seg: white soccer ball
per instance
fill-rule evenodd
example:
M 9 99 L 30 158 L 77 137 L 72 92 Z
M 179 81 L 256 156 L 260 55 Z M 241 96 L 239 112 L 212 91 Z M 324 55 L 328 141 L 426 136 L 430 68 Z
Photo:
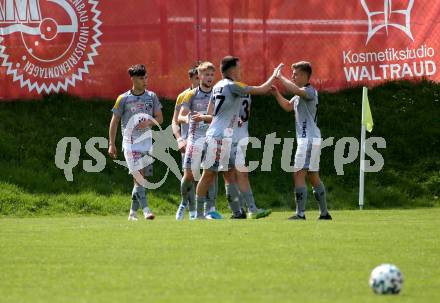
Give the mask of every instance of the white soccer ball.
M 401 290 L 403 283 L 403 276 L 399 269 L 395 265 L 389 264 L 382 264 L 374 269 L 371 273 L 369 281 L 369 285 L 376 294 L 398 294 Z

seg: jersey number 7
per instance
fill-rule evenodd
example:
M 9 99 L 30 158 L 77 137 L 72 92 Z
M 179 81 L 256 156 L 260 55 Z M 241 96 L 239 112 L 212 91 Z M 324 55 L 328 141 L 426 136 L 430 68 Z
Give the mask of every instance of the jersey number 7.
M 217 115 L 218 112 L 223 104 L 225 100 L 225 96 L 223 95 L 216 95 L 215 98 L 216 101 L 215 104 L 214 116 Z M 217 100 L 218 98 L 219 102 L 217 102 Z

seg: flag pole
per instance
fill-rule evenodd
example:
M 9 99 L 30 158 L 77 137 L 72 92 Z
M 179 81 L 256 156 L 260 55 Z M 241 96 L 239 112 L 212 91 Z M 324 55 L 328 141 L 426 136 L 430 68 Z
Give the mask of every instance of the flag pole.
M 361 137 L 360 158 L 360 165 L 359 186 L 359 209 L 362 210 L 364 205 L 364 182 L 365 164 L 365 160 L 364 162 L 365 156 L 365 145 L 366 129 L 365 125 L 361 125 Z
M 365 145 L 366 131 L 366 127 L 363 122 L 361 124 L 361 133 L 360 154 L 360 164 L 359 185 L 359 209 L 362 210 L 364 205 L 364 184 L 365 162 Z M 366 94 L 368 89 L 365 87 L 363 87 L 362 109 L 362 122 L 365 118 L 364 115 L 365 98 L 364 97 Z

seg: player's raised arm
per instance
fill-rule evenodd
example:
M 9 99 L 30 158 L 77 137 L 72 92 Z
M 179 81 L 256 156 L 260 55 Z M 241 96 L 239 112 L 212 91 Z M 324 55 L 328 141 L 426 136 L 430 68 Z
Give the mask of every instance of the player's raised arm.
M 271 88 L 271 92 L 273 96 L 274 95 L 277 101 L 281 108 L 288 112 L 291 112 L 293 109 L 293 107 L 289 100 L 285 99 L 281 94 L 276 86 L 273 85 Z
M 281 69 L 280 68 L 279 72 L 276 77 L 279 79 L 288 92 L 289 92 L 304 98 L 307 100 L 311 99 L 306 90 L 304 87 L 301 87 L 294 83 L 296 78 L 298 77 L 302 77 L 303 76 L 302 72 L 301 75 L 295 68 L 293 64 L 292 66 L 292 81 L 288 79 L 281 73 Z M 308 78 L 310 77 L 310 75 L 309 74 Z M 308 83 L 308 79 L 307 80 Z
M 277 76 L 280 72 L 284 65 L 282 62 L 278 67 L 275 68 L 273 73 L 266 82 L 259 86 L 249 86 L 248 89 L 248 93 L 252 95 L 260 95 L 268 93 L 271 89 L 272 83 Z
M 304 88 L 301 88 L 296 85 L 281 74 L 280 74 L 279 78 L 278 78 L 289 92 L 302 97 L 306 98 L 307 96 L 307 94 Z

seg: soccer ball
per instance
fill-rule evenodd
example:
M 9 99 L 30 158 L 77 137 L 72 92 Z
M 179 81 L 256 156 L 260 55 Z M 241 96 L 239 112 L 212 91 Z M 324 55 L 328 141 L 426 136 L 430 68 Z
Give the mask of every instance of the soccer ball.
M 389 264 L 382 264 L 374 269 L 371 273 L 369 281 L 369 285 L 376 294 L 398 294 L 402 288 L 403 282 L 403 276 L 399 269 L 395 265 Z

